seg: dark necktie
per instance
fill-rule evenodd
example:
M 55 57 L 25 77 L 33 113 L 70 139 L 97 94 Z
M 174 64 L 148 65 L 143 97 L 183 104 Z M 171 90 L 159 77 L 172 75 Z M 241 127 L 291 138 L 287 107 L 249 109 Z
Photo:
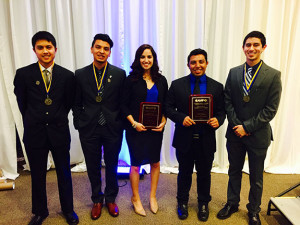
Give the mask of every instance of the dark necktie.
M 199 86 L 200 81 L 200 77 L 196 77 L 195 85 L 194 89 L 193 94 L 200 94 L 200 86 L 199 88 L 200 84 Z
M 106 124 L 106 120 L 102 111 L 100 111 L 98 122 L 101 126 L 105 125 Z M 99 96 L 103 97 L 104 87 L 103 81 L 102 84 L 100 88 Z M 98 83 L 101 83 L 101 76 L 103 71 L 99 71 L 97 75 Z

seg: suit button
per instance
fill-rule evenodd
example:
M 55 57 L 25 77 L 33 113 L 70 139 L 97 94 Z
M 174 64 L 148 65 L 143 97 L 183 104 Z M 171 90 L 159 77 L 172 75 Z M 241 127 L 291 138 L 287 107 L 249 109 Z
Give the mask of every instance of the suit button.
M 48 115 L 50 113 L 47 112 L 44 114 Z
M 48 123 L 46 123 L 46 126 L 48 126 Z

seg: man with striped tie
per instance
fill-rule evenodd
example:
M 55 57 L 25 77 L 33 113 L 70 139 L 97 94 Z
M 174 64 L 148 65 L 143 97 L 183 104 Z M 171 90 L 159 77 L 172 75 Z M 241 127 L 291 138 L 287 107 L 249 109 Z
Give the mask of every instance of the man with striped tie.
M 121 93 L 126 74 L 124 70 L 110 64 L 107 61 L 110 56 L 113 42 L 107 34 L 96 34 L 91 47 L 91 52 L 94 58 L 93 63 L 85 67 L 75 71 L 76 89 L 75 103 L 73 108 L 74 122 L 74 127 L 78 129 L 82 148 L 84 154 L 87 167 L 88 176 L 91 183 L 92 190 L 92 194 L 91 198 L 94 204 L 91 213 L 91 217 L 94 221 L 100 217 L 104 201 L 105 201 L 109 214 L 114 217 L 119 216 L 119 210 L 115 202 L 118 192 L 117 172 L 118 156 L 121 148 L 123 133 L 123 126 L 120 114 L 120 105 Z M 102 192 L 101 171 L 102 146 L 104 153 L 106 188 Z
M 280 71 L 274 69 L 265 64 L 261 59 L 261 55 L 267 46 L 264 34 L 258 31 L 251 31 L 244 39 L 243 46 L 243 50 L 246 57 L 246 63 L 231 69 L 228 76 L 225 87 L 225 105 L 228 121 L 228 126 L 226 134 L 228 157 L 230 163 L 228 172 L 229 178 L 227 194 L 227 203 L 216 216 L 220 219 L 226 219 L 230 217 L 232 213 L 238 211 L 240 196 L 242 173 L 246 152 L 248 154 L 250 183 L 249 202 L 247 205 L 249 220 L 249 224 L 261 224 L 259 216 L 263 186 L 263 180 L 264 162 L 268 147 L 273 139 L 270 122 L 274 117 L 278 109 L 282 89 L 280 75 Z

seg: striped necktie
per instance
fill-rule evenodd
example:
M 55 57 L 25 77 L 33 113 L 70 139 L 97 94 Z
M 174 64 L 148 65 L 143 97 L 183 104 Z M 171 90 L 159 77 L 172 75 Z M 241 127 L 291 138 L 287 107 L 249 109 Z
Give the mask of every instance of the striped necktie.
M 244 94 L 247 95 L 248 95 L 248 90 L 247 92 L 246 86 L 249 87 L 249 86 L 251 82 L 252 76 L 252 72 L 253 68 L 251 67 L 249 67 L 246 74 L 246 80 L 245 78 L 246 85 L 245 85 L 243 86 Z

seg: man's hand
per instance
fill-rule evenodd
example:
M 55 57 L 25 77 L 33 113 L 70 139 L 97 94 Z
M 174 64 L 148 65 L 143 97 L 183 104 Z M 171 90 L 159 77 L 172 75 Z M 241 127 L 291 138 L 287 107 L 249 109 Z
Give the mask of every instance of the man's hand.
M 245 136 L 249 136 L 251 134 L 246 133 L 246 131 L 245 131 L 243 126 L 242 125 L 238 125 L 234 127 L 233 128 L 234 132 L 236 135 L 237 136 L 241 138 Z
M 218 128 L 219 127 L 219 123 L 217 119 L 218 118 L 212 117 L 214 118 L 210 118 L 207 122 L 207 125 L 208 123 L 211 127 L 215 128 Z
M 188 116 L 187 115 L 184 119 L 183 124 L 183 126 L 188 127 L 192 125 L 193 125 L 197 124 Z

